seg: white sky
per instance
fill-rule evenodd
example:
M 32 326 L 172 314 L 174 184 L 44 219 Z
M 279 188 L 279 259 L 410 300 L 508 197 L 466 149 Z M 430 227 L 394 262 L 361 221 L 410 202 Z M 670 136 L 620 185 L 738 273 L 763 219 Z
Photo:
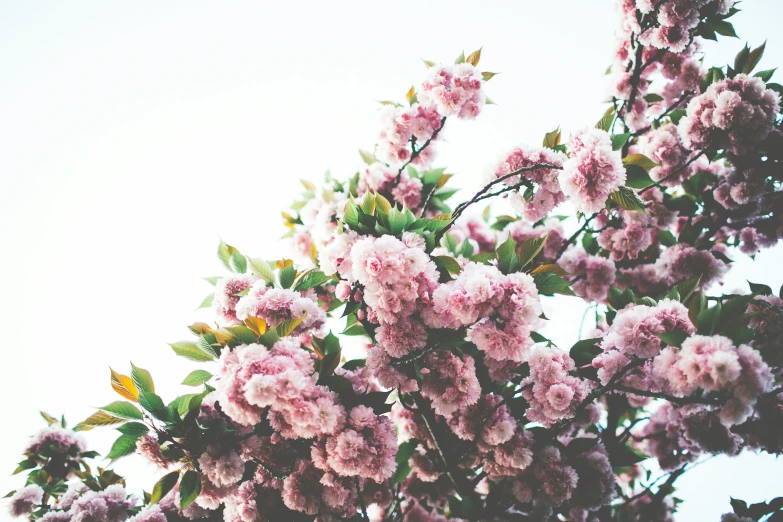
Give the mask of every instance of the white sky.
M 0 4 L 0 230 L 0 292 L 0 326 L 6 337 L 0 376 L 5 418 L 0 453 L 0 494 L 20 485 L 18 477 L 9 477 L 29 436 L 43 425 L 36 410 L 66 414 L 73 424 L 116 397 L 110 388 L 108 365 L 127 373 L 129 359 L 151 371 L 165 400 L 185 391 L 176 385 L 195 365 L 175 356 L 166 343 L 189 337 L 185 325 L 208 316 L 193 310 L 212 287 L 198 278 L 223 273 L 214 253 L 219 236 L 256 257 L 280 257 L 276 240 L 284 231 L 278 214 L 300 191 L 299 177 L 318 181 L 326 169 L 346 178 L 360 166 L 357 148 L 371 149 L 376 130 L 376 100 L 398 99 L 425 74 L 421 58 L 444 62 L 484 45 L 480 69 L 502 73 L 489 82 L 488 94 L 499 106 L 488 107 L 475 123 L 450 122 L 438 161 L 457 174 L 455 184 L 473 190 L 486 168 L 517 142 L 539 143 L 544 133 L 561 124 L 565 130 L 595 123 L 605 109 L 603 73 L 610 61 L 615 20 L 612 0 L 395 2 L 303 2 L 269 5 L 259 2 L 25 2 L 16 0 Z M 744 456 L 735 460 L 715 459 L 680 479 L 680 497 L 687 499 L 677 520 L 714 520 L 729 507 L 729 494 L 754 502 L 779 496 L 772 473 L 781 470 L 770 456 Z M 757 45 L 770 36 L 762 70 L 783 64 L 783 44 L 779 30 L 783 3 L 777 0 L 745 1 L 735 23 L 739 35 Z M 743 258 L 728 288 L 742 284 L 744 275 L 779 287 L 780 249 L 761 254 L 756 265 Z M 582 309 L 566 298 L 549 311 L 564 346 L 572 344 Z M 152 487 L 155 470 L 130 458 L 116 465 L 136 489 Z M 708 44 L 708 64 L 722 64 L 733 57 L 742 42 L 725 39 L 718 50 Z M 88 438 L 105 455 L 116 431 L 93 431 Z

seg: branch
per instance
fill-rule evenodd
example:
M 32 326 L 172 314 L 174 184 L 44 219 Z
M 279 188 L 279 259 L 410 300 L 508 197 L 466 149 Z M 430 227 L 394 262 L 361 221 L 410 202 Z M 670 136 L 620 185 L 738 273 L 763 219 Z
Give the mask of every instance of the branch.
M 587 230 L 591 221 L 599 214 L 595 213 L 588 217 L 586 219 L 581 228 L 576 231 L 573 235 L 568 238 L 561 248 L 555 260 L 555 263 L 564 254 L 570 244 L 571 244 L 576 240 L 579 235 Z
M 435 235 L 436 244 L 447 231 L 465 211 L 469 206 L 479 201 L 491 198 L 509 192 L 516 190 L 523 186 L 533 189 L 533 183 L 529 180 L 520 174 L 539 169 L 553 169 L 562 170 L 561 166 L 549 164 L 537 164 L 528 167 L 524 167 L 510 173 L 504 175 L 490 182 L 481 189 L 469 200 L 458 205 L 453 212 L 448 224 Z M 504 187 L 504 188 L 495 192 L 490 192 L 493 187 L 515 176 L 519 176 L 520 180 L 517 184 Z
M 718 405 L 724 402 L 719 398 L 683 397 L 682 398 L 660 393 L 637 389 L 617 384 L 613 387 L 613 391 L 619 391 L 641 396 L 666 400 L 678 405 L 695 404 Z
M 366 506 L 363 498 L 363 494 L 361 489 L 359 477 L 357 474 L 355 477 L 355 482 L 357 490 L 357 494 L 361 510 L 362 520 L 369 521 L 367 514 Z
M 399 169 L 396 178 L 395 183 L 400 183 L 401 175 L 405 168 L 409 165 L 419 156 L 422 151 L 426 149 L 433 140 L 435 140 L 445 124 L 446 117 L 442 117 L 440 125 L 433 133 L 424 143 L 419 149 L 414 149 L 409 160 L 402 165 Z
M 654 187 L 659 186 L 663 183 L 673 178 L 679 174 L 683 170 L 689 166 L 705 153 L 707 149 L 705 148 L 690 158 L 687 162 L 682 165 L 678 167 L 668 175 L 660 180 L 640 190 L 637 194 L 641 194 L 650 189 Z

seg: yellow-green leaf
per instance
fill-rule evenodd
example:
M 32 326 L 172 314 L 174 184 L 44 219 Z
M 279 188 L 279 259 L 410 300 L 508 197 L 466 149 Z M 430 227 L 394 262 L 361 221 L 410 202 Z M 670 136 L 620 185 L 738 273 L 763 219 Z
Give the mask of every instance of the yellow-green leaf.
M 481 53 L 482 49 L 481 48 L 471 53 L 466 59 L 465 57 L 465 62 L 469 63 L 475 67 L 477 66 L 479 62 L 481 57 Z
M 119 374 L 110 368 L 111 376 L 111 386 L 118 394 L 127 399 L 134 402 L 138 401 L 139 393 L 131 377 Z

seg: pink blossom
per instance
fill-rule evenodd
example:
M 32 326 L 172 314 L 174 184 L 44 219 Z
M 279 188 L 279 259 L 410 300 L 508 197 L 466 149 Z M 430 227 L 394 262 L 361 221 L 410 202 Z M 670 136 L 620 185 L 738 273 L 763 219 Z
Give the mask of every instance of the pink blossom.
M 426 106 L 432 104 L 436 107 L 439 114 L 444 117 L 457 116 L 458 118 L 473 119 L 478 115 L 485 102 L 485 96 L 482 88 L 483 82 L 479 72 L 469 62 L 453 65 L 436 65 L 429 69 L 427 78 L 422 84 L 418 94 L 419 103 Z
M 680 134 L 686 147 L 692 150 L 702 150 L 708 147 L 729 149 L 732 153 L 739 156 L 750 152 L 754 146 L 766 138 L 774 126 L 776 114 L 780 111 L 780 96 L 766 86 L 760 78 L 739 74 L 733 78 L 728 78 L 710 85 L 704 93 L 694 98 L 687 106 L 687 114 L 679 123 Z
M 609 195 L 625 183 L 626 175 L 619 152 L 613 151 L 609 133 L 596 129 L 587 129 L 573 135 L 568 142 L 569 158 L 563 164 L 563 170 L 559 180 L 562 191 L 572 202 L 577 209 L 584 213 L 593 213 L 602 209 Z
M 509 196 L 513 206 L 525 219 L 534 222 L 544 217 L 556 206 L 565 200 L 559 181 L 560 169 L 555 167 L 562 167 L 566 159 L 565 154 L 546 148 L 523 146 L 512 150 L 494 170 L 491 175 L 489 181 L 503 177 L 505 186 L 517 186 L 525 179 L 536 185 L 532 198 L 528 199 L 518 192 L 514 192 Z M 526 171 L 514 176 L 510 176 L 513 172 L 538 165 L 550 165 L 554 168 L 538 168 Z
M 29 485 L 18 491 L 12 497 L 10 503 L 10 514 L 14 517 L 18 517 L 32 513 L 35 508 L 39 505 L 42 499 L 44 492 L 40 486 L 34 484 Z

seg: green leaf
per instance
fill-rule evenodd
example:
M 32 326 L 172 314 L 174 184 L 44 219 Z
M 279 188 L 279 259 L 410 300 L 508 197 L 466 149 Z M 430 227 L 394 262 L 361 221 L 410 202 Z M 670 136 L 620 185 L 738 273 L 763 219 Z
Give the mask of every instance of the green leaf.
M 155 485 L 152 492 L 149 503 L 152 505 L 157 503 L 171 491 L 177 483 L 179 479 L 179 471 L 175 471 L 163 476 Z
M 176 343 L 171 343 L 170 345 L 177 355 L 193 361 L 202 362 L 211 361 L 215 359 L 213 355 L 205 352 L 198 346 L 196 342 L 190 341 L 181 341 Z
M 302 315 L 302 317 L 295 319 L 291 319 L 281 322 L 275 329 L 278 337 L 281 338 L 285 337 L 291 334 L 296 328 L 304 319 L 306 315 Z
M 273 267 L 266 261 L 255 258 L 248 258 L 252 274 L 264 280 L 268 285 L 274 283 L 275 279 Z
M 651 185 L 655 184 L 655 182 L 649 175 L 645 169 L 637 165 L 628 165 L 626 168 L 626 186 L 636 189 L 643 189 Z
M 198 308 L 200 309 L 204 308 L 208 308 L 212 306 L 214 298 L 214 293 L 210 293 L 212 294 L 207 295 L 199 306 Z
M 656 93 L 649 93 L 644 96 L 644 100 L 648 102 L 649 103 L 656 103 L 664 100 L 664 98 L 660 95 Z
M 702 277 L 700 276 L 694 278 L 688 279 L 677 284 L 676 287 L 680 295 L 680 302 L 685 303 L 691 296 L 698 286 Z
M 733 69 L 738 72 L 741 72 L 747 64 L 750 52 L 750 49 L 747 44 L 746 44 L 740 52 L 736 55 Z
M 518 257 L 519 261 L 519 268 L 522 269 L 534 259 L 542 250 L 547 239 L 547 234 L 539 238 L 532 238 L 527 240 L 523 243 Z
M 342 367 L 344 370 L 353 371 L 361 367 L 364 367 L 366 363 L 366 359 L 354 359 L 344 363 Z
M 752 293 L 758 295 L 772 295 L 772 290 L 769 286 L 762 284 L 758 284 L 748 281 L 749 286 Z
M 496 249 L 496 255 L 498 262 L 498 267 L 504 274 L 508 274 L 517 271 L 519 267 L 519 260 L 516 254 L 516 242 L 510 235 L 507 240 Z
M 407 221 L 405 214 L 399 210 L 395 206 L 389 210 L 388 215 L 388 221 L 390 230 L 393 235 L 398 235 L 402 233 L 405 229 Z
M 457 275 L 463 270 L 459 264 L 453 257 L 447 256 L 435 256 L 432 258 L 438 268 L 442 268 L 451 274 Z
M 201 488 L 201 477 L 197 472 L 190 470 L 185 472 L 180 483 L 179 489 L 180 497 L 180 509 L 184 510 L 188 506 L 199 496 Z
M 130 420 L 139 420 L 143 419 L 143 414 L 134 405 L 129 402 L 123 401 L 116 401 L 99 409 L 118 417 Z
M 748 57 L 747 61 L 742 69 L 745 74 L 750 74 L 760 61 L 765 51 L 766 40 L 762 45 L 754 49 L 748 53 Z M 735 69 L 740 70 L 736 66 Z
M 205 383 L 209 381 L 213 376 L 210 372 L 203 370 L 199 369 L 192 372 L 183 380 L 182 384 L 189 386 L 198 386 Z
M 134 452 L 136 448 L 136 442 L 139 437 L 122 433 L 118 439 L 116 439 L 106 457 L 111 460 L 115 460 L 119 458 L 130 454 Z
M 296 278 L 296 269 L 292 263 L 282 269 L 278 274 L 278 281 L 281 288 L 286 289 L 291 288 Z
M 230 263 L 231 256 L 236 249 L 233 247 L 227 244 L 220 239 L 219 245 L 217 253 L 219 258 L 224 265 L 227 269 L 232 270 Z
M 147 433 L 148 433 L 149 429 L 146 425 L 138 422 L 130 422 L 118 427 L 117 430 L 123 434 L 139 437 Z
M 126 419 L 115 416 L 103 411 L 98 411 L 74 427 L 74 431 L 87 431 L 93 429 L 94 427 L 105 426 L 124 423 Z
M 276 342 L 280 340 L 280 336 L 278 334 L 274 329 L 271 329 L 259 337 L 258 342 L 267 348 L 271 348 Z
M 680 331 L 672 331 L 670 332 L 665 332 L 656 334 L 662 341 L 668 345 L 677 347 L 681 347 L 683 341 L 688 337 L 687 333 Z
M 164 421 L 168 420 L 168 416 L 166 408 L 161 398 L 157 395 L 153 393 L 147 393 L 141 392 L 139 398 L 139 404 L 156 418 Z
M 668 247 L 672 246 L 677 243 L 676 239 L 670 230 L 659 230 L 658 235 L 661 245 Z
M 368 335 L 367 331 L 362 324 L 356 323 L 346 328 L 342 333 L 342 335 L 353 336 Z
M 465 62 L 465 58 L 464 51 L 455 59 L 454 63 L 456 64 L 460 64 Z
M 546 133 L 543 142 L 543 146 L 547 148 L 553 149 L 559 145 L 561 141 L 561 131 L 559 126 L 558 128 L 550 132 Z
M 711 28 L 715 30 L 715 32 L 721 35 L 729 37 L 733 37 L 738 38 L 738 37 L 732 24 L 724 20 L 718 20 L 710 23 Z
M 639 450 L 634 448 L 629 445 L 621 445 L 612 454 L 610 458 L 611 463 L 614 468 L 631 466 L 650 457 Z
M 655 162 L 648 157 L 642 154 L 631 154 L 622 159 L 623 165 L 636 165 L 646 170 L 659 166 L 661 165 Z
M 234 251 L 230 259 L 230 265 L 233 271 L 237 273 L 245 273 L 247 270 L 247 260 L 244 255 L 237 251 Z
M 677 125 L 682 118 L 686 115 L 686 110 L 684 109 L 676 109 L 669 114 L 669 117 L 673 124 Z
M 596 123 L 595 128 L 608 132 L 611 128 L 613 122 L 615 118 L 615 114 L 614 109 L 608 112 Z
M 583 366 L 591 363 L 593 359 L 603 351 L 599 344 L 603 338 L 591 338 L 589 339 L 584 339 L 577 342 L 571 347 L 569 354 L 577 366 Z
M 572 296 L 576 295 L 570 287 L 569 283 L 558 275 L 550 272 L 542 272 L 532 276 L 534 277 L 534 281 L 538 289 L 539 294 L 550 296 L 556 293 Z
M 326 276 L 321 270 L 311 270 L 306 272 L 297 279 L 294 289 L 298 291 L 302 291 L 319 286 L 331 280 L 331 276 Z
M 234 338 L 243 344 L 254 344 L 257 340 L 257 334 L 247 326 L 243 325 L 227 326 L 224 329 L 231 333 Z M 266 323 L 261 319 L 250 316 L 246 320 L 246 324 L 250 324 L 256 327 Z
M 781 85 L 777 83 L 767 83 L 767 88 L 772 90 L 782 97 L 783 99 L 783 85 Z
M 413 452 L 414 446 L 413 441 L 407 441 L 400 444 L 397 451 L 396 459 L 397 467 L 391 479 L 391 484 L 395 485 L 400 483 L 406 479 L 412 470 L 409 460 Z
M 208 282 L 213 286 L 215 286 L 219 280 L 223 278 L 222 276 L 216 276 L 212 277 L 208 277 L 204 278 L 203 279 Z
M 722 306 L 720 302 L 717 302 L 713 307 L 704 309 L 700 311 L 697 317 L 697 330 L 700 335 L 712 335 L 715 333 L 720 315 Z
M 132 369 L 131 374 L 131 378 L 138 391 L 155 392 L 154 382 L 149 371 L 141 368 L 137 367 L 131 362 Z
M 343 221 L 354 230 L 358 227 L 359 223 L 359 219 L 358 208 L 356 204 L 351 200 L 346 206 L 343 218 Z
M 632 135 L 632 133 L 626 133 L 622 134 L 619 134 L 611 136 L 613 150 L 617 151 L 622 149 Z
M 616 191 L 610 194 L 611 199 L 615 201 L 619 206 L 625 210 L 634 211 L 638 211 L 645 212 L 645 204 L 633 190 L 627 187 L 623 186 Z
M 330 331 L 324 339 L 323 342 L 323 350 L 324 354 L 339 353 L 341 349 L 339 339 Z
M 761 78 L 765 83 L 769 81 L 773 75 L 777 68 L 761 71 L 755 74 L 754 76 L 757 77 Z
M 376 160 L 373 154 L 369 152 L 359 149 L 359 153 L 363 161 L 368 165 L 372 165 Z

